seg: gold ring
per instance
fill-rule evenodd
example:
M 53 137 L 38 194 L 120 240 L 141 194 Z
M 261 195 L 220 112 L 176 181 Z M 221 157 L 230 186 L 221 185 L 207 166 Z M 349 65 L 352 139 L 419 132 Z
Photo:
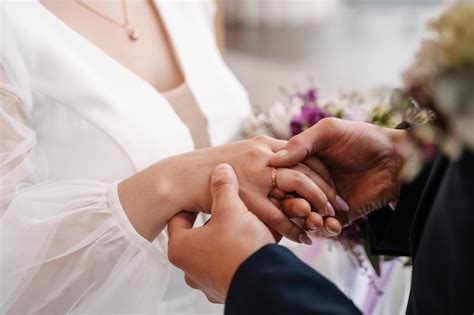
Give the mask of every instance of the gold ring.
M 272 189 L 271 189 L 272 191 L 276 189 L 278 189 L 277 178 L 277 171 L 279 171 L 275 168 L 272 168 Z

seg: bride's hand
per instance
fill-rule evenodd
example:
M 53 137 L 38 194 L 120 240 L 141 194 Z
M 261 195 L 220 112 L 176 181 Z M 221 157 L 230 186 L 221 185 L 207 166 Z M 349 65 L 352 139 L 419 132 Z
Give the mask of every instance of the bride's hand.
M 295 241 L 309 242 L 307 235 L 300 227 L 291 221 L 288 217 L 300 217 L 307 218 L 305 227 L 311 227 L 309 223 L 314 223 L 312 227 L 316 229 L 323 225 L 317 214 L 311 214 L 311 208 L 302 200 L 298 198 L 289 199 L 281 202 L 284 213 L 278 206 L 277 200 L 268 198 L 273 189 L 272 176 L 273 168 L 268 166 L 270 157 L 276 152 L 284 148 L 287 142 L 263 136 L 259 136 L 252 139 L 200 150 L 168 158 L 157 163 L 120 184 L 118 189 L 124 192 L 121 201 L 126 210 L 143 208 L 152 211 L 165 211 L 165 217 L 170 218 L 175 214 L 183 210 L 198 212 L 209 212 L 211 205 L 209 186 L 210 175 L 215 166 L 224 162 L 230 164 L 237 174 L 240 185 L 239 194 L 249 209 L 253 212 L 266 224 L 275 231 Z M 278 190 L 285 194 L 289 193 L 298 195 L 305 199 L 320 213 L 329 215 L 334 213 L 335 191 L 327 178 L 316 173 L 308 167 L 300 164 L 292 167 L 278 169 L 277 174 Z M 133 210 L 128 216 L 137 230 L 143 225 L 149 226 L 147 220 Z M 150 239 L 156 236 L 156 232 L 163 228 L 162 219 L 154 229 L 142 232 Z M 136 191 L 138 187 L 145 187 L 138 197 L 129 197 L 128 190 Z M 155 196 L 150 201 L 148 196 Z M 137 206 L 137 202 L 142 204 Z

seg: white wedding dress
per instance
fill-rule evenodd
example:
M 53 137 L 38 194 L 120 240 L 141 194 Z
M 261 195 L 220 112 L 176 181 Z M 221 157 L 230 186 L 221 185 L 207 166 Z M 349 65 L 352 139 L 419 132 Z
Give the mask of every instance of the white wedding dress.
M 0 196 L 1 244 L 0 313 L 28 314 L 32 313 L 53 314 L 75 313 L 86 314 L 108 313 L 221 314 L 224 307 L 209 303 L 201 292 L 188 288 L 183 280 L 183 274 L 168 263 L 166 231 L 152 243 L 146 241 L 133 229 L 121 207 L 116 190 L 116 183 L 161 159 L 194 149 L 192 134 L 177 114 L 165 95 L 158 93 L 152 86 L 110 57 L 62 22 L 36 0 L 0 1 Z M 157 1 L 157 5 L 189 89 L 207 122 L 210 144 L 217 145 L 229 142 L 239 135 L 242 120 L 251 112 L 247 94 L 223 62 L 216 45 L 212 24 L 214 12 L 213 1 Z M 331 279 L 361 307 L 367 285 L 345 261 L 346 254 L 337 250 L 308 257 L 305 253 L 314 249 L 298 247 L 297 253 Z M 396 302 L 394 307 L 380 308 L 375 313 L 391 313 L 403 303 Z
M 190 132 L 166 99 L 149 84 L 113 59 L 63 23 L 36 0 L 0 2 L 0 72 L 0 172 L 1 248 L 1 288 L 0 313 L 26 314 L 31 313 L 55 314 L 74 313 L 159 313 L 222 312 L 222 306 L 211 306 L 201 292 L 186 287 L 180 273 L 175 270 L 170 274 L 170 265 L 167 258 L 167 237 L 165 231 L 152 243 L 145 240 L 133 229 L 122 209 L 116 192 L 116 183 L 159 160 L 194 148 Z M 213 30 L 213 1 L 156 1 L 187 84 L 207 121 L 210 142 L 215 145 L 226 143 L 238 136 L 242 119 L 251 112 L 247 94 L 223 62 L 216 45 Z

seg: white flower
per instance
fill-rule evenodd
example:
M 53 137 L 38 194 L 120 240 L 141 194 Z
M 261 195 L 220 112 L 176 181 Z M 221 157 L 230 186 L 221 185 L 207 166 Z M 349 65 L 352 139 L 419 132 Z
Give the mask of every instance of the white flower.
M 290 112 L 291 109 L 286 108 L 283 104 L 279 102 L 275 102 L 269 109 L 269 122 L 272 127 L 276 137 L 280 139 L 289 139 L 291 136 L 290 127 L 290 123 L 293 116 Z
M 405 158 L 405 162 L 401 170 L 400 176 L 403 181 L 408 183 L 412 181 L 419 173 L 423 166 L 425 162 L 425 158 L 421 151 L 411 142 L 404 142 L 397 145 L 397 152 Z
M 452 155 L 456 155 L 455 149 L 458 145 L 452 145 L 454 143 L 463 143 L 472 150 L 474 150 L 474 92 L 473 88 L 474 84 L 474 68 L 468 68 L 464 70 L 443 74 L 437 82 L 435 90 L 435 98 L 440 109 L 447 119 L 452 132 L 453 139 L 450 139 L 449 152 Z
M 270 131 L 267 126 L 268 124 L 268 120 L 265 114 L 261 113 L 257 114 L 253 113 L 243 122 L 242 128 L 242 132 L 244 136 L 249 138 L 258 135 L 273 135 Z
M 303 100 L 299 97 L 292 97 L 290 103 L 290 108 L 300 108 L 305 105 L 304 100 Z

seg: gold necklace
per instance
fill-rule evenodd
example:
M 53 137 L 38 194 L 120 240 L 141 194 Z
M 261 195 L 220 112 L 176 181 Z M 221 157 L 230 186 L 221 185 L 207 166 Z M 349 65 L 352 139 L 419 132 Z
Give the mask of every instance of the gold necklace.
M 129 20 L 128 9 L 127 5 L 126 0 L 121 0 L 122 5 L 123 17 L 123 21 L 122 23 L 100 12 L 84 2 L 84 0 L 76 0 L 77 3 L 83 7 L 97 16 L 109 22 L 122 28 L 127 34 L 129 38 L 133 41 L 137 41 L 140 37 L 140 33 L 130 25 Z

